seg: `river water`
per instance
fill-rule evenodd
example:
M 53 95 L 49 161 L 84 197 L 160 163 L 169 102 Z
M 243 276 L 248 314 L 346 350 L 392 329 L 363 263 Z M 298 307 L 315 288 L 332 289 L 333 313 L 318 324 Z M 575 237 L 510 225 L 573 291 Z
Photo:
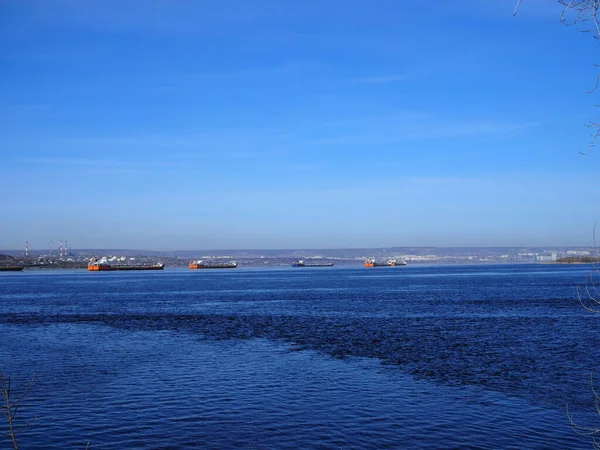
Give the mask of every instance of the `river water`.
M 600 427 L 600 416 L 595 412 L 590 377 L 598 362 L 600 316 L 582 309 L 575 290 L 593 270 L 592 266 L 530 265 L 414 266 L 390 268 L 303 268 L 194 271 L 183 269 L 143 272 L 90 273 L 80 270 L 29 271 L 0 274 L 0 370 L 10 377 L 15 396 L 35 373 L 38 380 L 25 399 L 15 422 L 21 426 L 36 418 L 17 438 L 22 449 L 75 448 L 105 449 L 146 448 L 250 448 L 257 449 L 308 448 L 378 448 L 499 449 L 591 448 L 591 438 L 574 433 L 565 410 L 569 404 L 579 424 Z M 10 440 L 0 435 L 0 448 L 10 448 Z M 7 432 L 6 421 L 0 421 L 0 432 Z

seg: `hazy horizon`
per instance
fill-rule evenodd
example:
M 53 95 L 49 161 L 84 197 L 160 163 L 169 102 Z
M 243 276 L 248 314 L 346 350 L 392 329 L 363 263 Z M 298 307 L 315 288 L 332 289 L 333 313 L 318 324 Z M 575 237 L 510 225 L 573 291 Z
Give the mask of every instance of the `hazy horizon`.
M 523 2 L 515 18 L 513 0 L 414 3 L 323 0 L 294 3 L 275 0 L 204 2 L 139 1 L 11 0 L 0 2 L 0 138 L 2 193 L 0 231 L 0 249 L 47 248 L 65 238 L 72 248 L 199 249 L 373 248 L 398 247 L 592 247 L 598 187 L 596 149 L 586 156 L 591 131 L 583 125 L 597 118 L 597 94 L 587 94 L 596 81 L 596 40 L 560 23 L 560 4 L 539 0 Z
M 202 248 L 180 249 L 133 248 L 99 247 L 92 248 L 90 247 L 82 247 L 74 248 L 69 246 L 69 249 L 74 252 L 87 251 L 151 252 L 158 253 L 162 252 L 169 253 L 190 253 L 207 251 L 218 252 L 258 252 L 262 251 L 269 252 L 302 251 L 328 251 L 333 252 L 373 250 L 439 250 L 443 251 L 456 250 L 475 250 L 479 249 L 502 250 L 513 250 L 517 249 L 530 250 L 553 249 L 592 249 L 596 246 L 566 246 L 547 245 L 537 246 L 525 245 L 523 246 L 394 246 L 372 247 L 305 247 L 283 248 Z M 51 249 L 35 248 L 29 247 L 29 253 L 38 253 L 49 252 Z M 18 252 L 23 252 L 24 248 L 20 249 L 0 249 L 0 254 L 7 252 L 13 253 Z M 52 253 L 57 254 L 59 251 L 58 247 L 52 247 Z

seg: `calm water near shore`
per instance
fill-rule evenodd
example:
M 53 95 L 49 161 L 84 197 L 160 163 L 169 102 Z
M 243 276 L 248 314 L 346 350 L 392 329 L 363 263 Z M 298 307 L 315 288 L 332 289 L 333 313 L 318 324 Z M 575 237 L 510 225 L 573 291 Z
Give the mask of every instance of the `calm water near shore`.
M 92 273 L 83 270 L 29 271 L 0 274 L 0 370 L 12 377 L 14 389 L 25 386 L 33 373 L 39 378 L 20 414 L 22 424 L 35 415 L 38 419 L 18 438 L 23 449 L 70 448 L 112 449 L 137 448 L 480 448 L 487 449 L 510 448 L 591 448 L 590 439 L 573 433 L 564 409 L 569 403 L 582 424 L 600 427 L 600 417 L 594 411 L 589 372 L 597 368 L 599 317 L 582 309 L 575 290 L 593 270 L 591 266 L 529 265 L 443 267 L 252 269 L 213 271 L 166 270 L 162 272 L 126 272 Z M 10 441 L 0 435 L 0 448 L 10 448 Z M 0 433 L 7 425 L 0 421 Z

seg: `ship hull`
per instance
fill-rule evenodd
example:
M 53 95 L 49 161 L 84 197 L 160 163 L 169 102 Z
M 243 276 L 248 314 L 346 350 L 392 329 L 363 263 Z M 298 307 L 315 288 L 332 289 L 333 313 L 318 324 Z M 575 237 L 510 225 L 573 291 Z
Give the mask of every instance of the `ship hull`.
M 364 263 L 364 267 L 387 267 L 404 266 L 408 264 L 405 261 L 389 260 L 385 263 L 377 262 L 373 259 L 369 259 Z
M 0 266 L 0 271 L 22 271 L 24 268 L 25 267 L 20 265 L 18 266 Z
M 237 267 L 237 264 L 228 264 L 216 265 L 218 264 L 212 265 L 207 265 L 201 264 L 203 265 L 195 264 L 190 264 L 188 267 L 193 270 L 202 269 L 232 269 Z
M 326 263 L 322 264 L 292 264 L 292 267 L 331 267 L 335 264 L 331 263 Z
M 141 270 L 164 270 L 164 264 L 148 265 L 114 266 L 101 264 L 96 264 L 92 265 L 88 265 L 88 271 L 118 271 Z
M 307 263 L 303 260 L 293 260 L 291 265 L 293 266 L 291 267 L 331 267 L 335 264 L 331 263 L 325 263 L 311 262 Z

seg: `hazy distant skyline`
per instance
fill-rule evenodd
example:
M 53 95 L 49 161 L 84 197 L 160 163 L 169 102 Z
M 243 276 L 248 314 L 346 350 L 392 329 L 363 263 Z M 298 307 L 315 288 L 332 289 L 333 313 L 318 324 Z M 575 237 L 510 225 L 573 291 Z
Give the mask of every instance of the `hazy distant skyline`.
M 294 2 L 281 0 L 199 2 L 151 1 L 7 0 L 0 3 L 0 175 L 2 179 L 0 249 L 22 249 L 26 239 L 32 249 L 45 249 L 65 238 L 73 248 L 169 249 L 344 248 L 427 246 L 589 246 L 600 210 L 597 206 L 599 149 L 584 157 L 591 132 L 582 125 L 597 118 L 597 94 L 585 93 L 595 85 L 598 41 L 559 23 L 560 4 L 543 0 L 524 1 L 516 18 L 512 16 L 515 0 L 410 3 L 386 0 L 372 2 L 331 0 Z

